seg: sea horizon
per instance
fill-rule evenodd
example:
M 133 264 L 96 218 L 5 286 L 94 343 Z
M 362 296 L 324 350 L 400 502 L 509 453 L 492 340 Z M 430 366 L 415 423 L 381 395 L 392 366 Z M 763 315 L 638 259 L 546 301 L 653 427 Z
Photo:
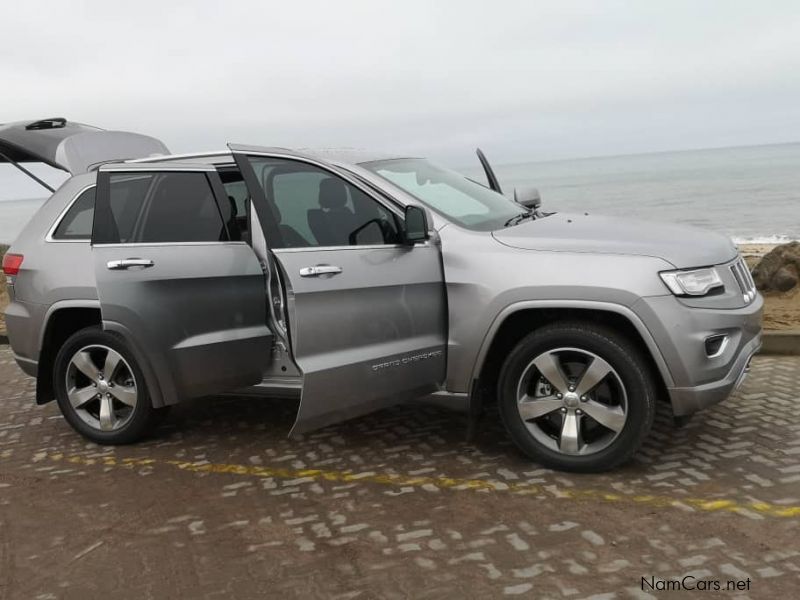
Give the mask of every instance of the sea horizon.
M 553 159 L 498 164 L 493 166 L 506 194 L 512 195 L 514 187 L 533 186 L 540 190 L 545 211 L 586 212 L 615 216 L 630 216 L 650 220 L 699 226 L 729 235 L 737 243 L 774 244 L 800 239 L 800 141 L 755 145 L 733 146 Z M 46 197 L 0 200 L 0 243 L 10 244 Z M 486 181 L 479 166 L 457 169 L 478 181 Z

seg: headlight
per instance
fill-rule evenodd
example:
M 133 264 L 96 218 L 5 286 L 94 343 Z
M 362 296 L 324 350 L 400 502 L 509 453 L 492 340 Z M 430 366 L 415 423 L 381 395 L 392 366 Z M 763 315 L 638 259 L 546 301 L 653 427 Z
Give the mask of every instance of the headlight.
M 705 268 L 687 271 L 671 271 L 658 273 L 673 294 L 678 295 L 702 296 L 719 287 L 723 287 L 723 283 L 715 268 Z

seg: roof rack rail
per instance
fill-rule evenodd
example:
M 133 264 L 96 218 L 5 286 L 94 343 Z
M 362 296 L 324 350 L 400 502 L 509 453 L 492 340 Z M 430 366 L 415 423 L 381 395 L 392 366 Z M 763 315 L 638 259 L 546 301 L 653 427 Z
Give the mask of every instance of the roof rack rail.
M 42 119 L 29 124 L 25 126 L 25 130 L 39 130 L 63 128 L 66 126 L 67 120 L 64 118 L 58 117 L 56 118 Z

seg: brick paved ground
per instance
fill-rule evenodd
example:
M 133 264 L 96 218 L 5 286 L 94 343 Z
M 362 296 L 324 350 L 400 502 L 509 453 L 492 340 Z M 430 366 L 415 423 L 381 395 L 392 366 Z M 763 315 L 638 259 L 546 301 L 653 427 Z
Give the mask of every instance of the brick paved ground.
M 292 440 L 286 439 L 294 406 L 272 401 L 227 398 L 196 401 L 175 409 L 154 440 L 134 446 L 106 449 L 87 443 L 70 430 L 53 405 L 33 406 L 33 383 L 16 368 L 7 346 L 0 346 L 0 598 L 193 598 L 254 597 L 425 598 L 521 596 L 540 598 L 633 598 L 694 596 L 641 590 L 641 577 L 739 580 L 751 579 L 750 590 L 702 596 L 733 598 L 795 597 L 800 577 L 800 358 L 758 358 L 743 391 L 726 403 L 695 418 L 684 429 L 674 429 L 666 413 L 661 414 L 650 440 L 634 463 L 611 474 L 591 476 L 564 475 L 522 460 L 491 419 L 473 444 L 463 442 L 464 418 L 435 408 L 401 407 Z

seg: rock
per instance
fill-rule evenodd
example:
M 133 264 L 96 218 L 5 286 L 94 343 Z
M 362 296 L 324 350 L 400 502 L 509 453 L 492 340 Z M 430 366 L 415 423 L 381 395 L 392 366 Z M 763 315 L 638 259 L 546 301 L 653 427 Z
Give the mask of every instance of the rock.
M 775 274 L 772 279 L 771 282 L 772 287 L 777 290 L 783 292 L 789 291 L 798 284 L 798 273 L 793 264 L 780 268 Z
M 752 272 L 754 280 L 758 289 L 764 291 L 777 291 L 784 292 L 792 289 L 800 284 L 800 242 L 796 241 L 785 244 L 779 245 L 765 255 Z

